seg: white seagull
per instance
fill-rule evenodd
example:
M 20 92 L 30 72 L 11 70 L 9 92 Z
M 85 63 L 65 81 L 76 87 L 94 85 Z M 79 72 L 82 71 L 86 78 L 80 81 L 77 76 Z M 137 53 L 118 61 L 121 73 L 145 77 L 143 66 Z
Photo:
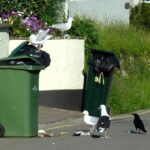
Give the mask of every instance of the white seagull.
M 40 29 L 37 34 L 31 34 L 29 38 L 30 42 L 34 45 L 37 45 L 41 47 L 41 44 L 42 46 L 44 42 L 52 37 L 52 35 L 48 35 L 49 30 L 50 31 L 49 27 L 47 30 L 42 30 Z
M 85 123 L 86 124 L 91 126 L 92 128 L 91 127 L 90 131 L 93 131 L 99 119 L 99 117 L 91 116 L 90 116 L 88 111 L 86 110 L 85 110 L 82 112 L 84 116 L 83 119 Z
M 45 30 L 39 30 L 38 35 L 37 33 L 36 41 L 42 41 L 46 39 L 44 38 L 50 38 L 50 35 L 49 37 L 48 32 L 51 30 L 49 28 Z
M 105 132 L 104 133 L 104 138 L 110 138 L 106 136 L 107 131 L 106 130 L 110 127 L 111 123 L 111 119 L 108 113 L 107 114 L 106 106 L 104 105 L 100 105 L 101 112 L 101 116 L 98 121 L 96 125 L 95 129 L 101 133 Z
M 72 25 L 73 18 L 70 17 L 70 19 L 69 17 L 67 23 L 54 24 L 50 27 L 57 29 L 61 31 L 63 35 L 63 32 L 70 29 Z

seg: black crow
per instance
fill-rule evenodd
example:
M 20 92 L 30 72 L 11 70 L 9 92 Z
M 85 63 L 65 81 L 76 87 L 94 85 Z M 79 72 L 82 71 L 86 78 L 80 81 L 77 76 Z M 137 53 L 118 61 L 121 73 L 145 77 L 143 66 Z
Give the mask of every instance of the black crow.
M 135 117 L 134 118 L 133 122 L 136 129 L 137 130 L 138 128 L 140 134 L 140 131 L 142 131 L 146 133 L 147 132 L 144 126 L 143 122 L 140 118 L 140 116 L 136 113 L 131 114 Z

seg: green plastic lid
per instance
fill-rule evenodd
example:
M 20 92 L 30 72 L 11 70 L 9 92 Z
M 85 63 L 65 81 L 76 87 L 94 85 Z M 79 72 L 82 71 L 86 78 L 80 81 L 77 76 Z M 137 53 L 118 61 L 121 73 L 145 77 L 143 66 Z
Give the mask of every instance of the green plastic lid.
M 21 70 L 29 70 L 27 71 L 36 70 L 43 70 L 46 68 L 44 66 L 36 65 L 2 65 L 1 64 L 0 69 L 8 69 Z
M 0 69 L 9 69 L 7 68 L 11 69 L 26 70 L 41 70 L 45 69 L 45 66 L 44 66 L 36 59 L 32 57 L 25 55 L 21 55 L 23 56 L 8 57 L 0 59 Z M 30 61 L 34 62 L 30 64 L 24 64 L 23 65 L 24 61 Z M 18 63 L 16 64 L 13 62 L 18 61 Z

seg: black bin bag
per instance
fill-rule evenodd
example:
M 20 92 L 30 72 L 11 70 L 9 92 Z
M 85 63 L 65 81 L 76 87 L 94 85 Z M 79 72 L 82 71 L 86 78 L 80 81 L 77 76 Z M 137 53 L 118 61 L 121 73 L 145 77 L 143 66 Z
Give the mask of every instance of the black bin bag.
M 32 58 L 41 65 L 45 66 L 45 68 L 49 66 L 51 61 L 50 56 L 48 53 L 42 50 L 38 50 L 35 46 L 31 45 L 30 45 L 28 41 L 24 41 L 26 42 L 21 43 L 18 47 L 14 49 L 10 55 L 7 57 L 12 58 L 16 59 L 14 58 L 17 57 L 26 56 Z M 17 64 L 18 64 L 20 63 L 16 61 L 21 61 L 19 62 L 29 65 L 27 64 L 34 65 L 36 64 L 34 60 L 33 62 L 32 59 L 28 59 L 22 58 L 24 59 L 20 59 L 16 58 L 18 59 L 14 62 Z
M 39 62 L 40 62 L 40 64 L 46 67 L 47 67 L 49 66 L 51 61 L 50 57 L 48 53 L 42 50 L 38 50 L 35 46 L 28 44 L 28 42 L 26 42 L 16 48 L 10 55 L 9 57 L 20 56 L 26 56 L 24 55 L 31 57 L 35 59 Z M 32 64 L 32 62 L 26 62 L 28 61 L 24 62 L 27 63 Z
M 93 65 L 93 70 L 95 75 L 97 75 L 101 73 L 105 74 L 104 75 L 104 76 L 108 76 L 108 75 L 112 74 L 113 70 L 117 67 L 118 68 L 120 68 L 119 60 L 117 58 L 114 53 L 106 51 L 100 50 L 94 50 L 96 49 L 92 50 L 92 56 L 93 56 L 91 61 L 90 61 Z

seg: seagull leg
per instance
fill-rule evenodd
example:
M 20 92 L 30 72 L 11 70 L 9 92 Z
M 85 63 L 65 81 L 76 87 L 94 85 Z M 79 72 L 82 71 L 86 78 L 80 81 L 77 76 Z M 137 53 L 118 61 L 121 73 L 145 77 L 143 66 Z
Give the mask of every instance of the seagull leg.
M 107 131 L 104 131 L 104 136 L 100 137 L 103 138 L 111 138 L 106 135 L 107 133 Z
M 95 126 L 91 126 L 90 131 L 91 132 L 93 132 L 95 130 Z
M 107 133 L 107 131 L 104 131 L 104 137 L 107 138 L 111 138 L 106 135 Z
M 63 30 L 62 33 L 62 38 L 65 39 L 65 35 Z

